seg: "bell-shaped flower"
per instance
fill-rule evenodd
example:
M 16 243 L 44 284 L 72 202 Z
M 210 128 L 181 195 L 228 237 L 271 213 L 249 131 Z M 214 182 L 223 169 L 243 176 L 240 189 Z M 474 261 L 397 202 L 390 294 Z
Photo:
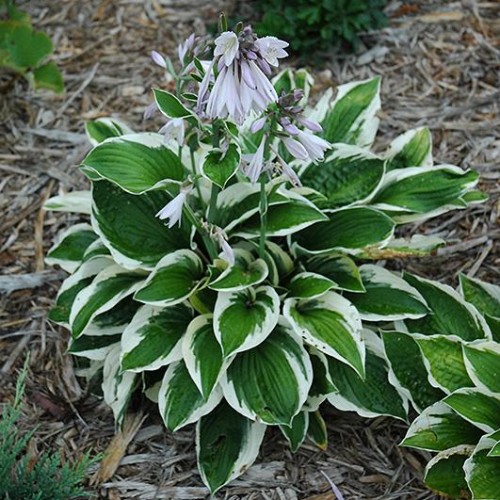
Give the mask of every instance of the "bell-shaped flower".
M 212 235 L 214 235 L 222 251 L 220 256 L 232 266 L 235 262 L 235 256 L 234 251 L 227 241 L 227 236 L 222 229 L 218 227 L 214 227 Z
M 185 124 L 183 119 L 179 118 L 175 118 L 168 121 L 159 131 L 159 133 L 164 135 L 164 141 L 167 145 L 171 140 L 176 140 L 176 141 L 180 147 L 184 144 L 185 130 Z
M 154 50 L 152 50 L 151 53 L 151 57 L 154 62 L 159 66 L 163 68 L 166 68 L 166 60 L 164 56 L 158 52 Z
M 256 151 L 252 156 L 247 168 L 245 170 L 245 174 L 254 185 L 258 180 L 264 168 L 264 153 L 265 145 L 267 138 L 265 135 L 262 139 L 260 144 Z
M 282 140 L 284 145 L 291 155 L 300 160 L 305 160 L 309 157 L 307 149 L 301 143 L 294 139 L 290 137 L 284 137 Z
M 324 158 L 324 151 L 330 148 L 330 144 L 325 140 L 309 132 L 305 131 L 300 131 L 297 135 L 297 139 L 303 146 L 307 152 L 307 154 L 312 161 L 322 161 Z
M 259 49 L 261 55 L 271 66 L 278 67 L 279 63 L 278 59 L 283 58 L 288 56 L 288 53 L 284 50 L 289 44 L 273 36 L 268 36 L 261 38 L 257 39 L 255 43 Z
M 177 222 L 180 225 L 182 214 L 183 207 L 186 201 L 188 194 L 192 191 L 193 187 L 191 184 L 185 186 L 181 186 L 179 194 L 175 197 L 156 214 L 156 218 L 157 217 L 162 220 L 168 219 L 167 227 L 172 228 Z
M 222 56 L 225 65 L 230 66 L 233 61 L 238 54 L 239 44 L 238 37 L 233 31 L 227 31 L 218 36 L 215 41 L 215 45 L 214 56 Z

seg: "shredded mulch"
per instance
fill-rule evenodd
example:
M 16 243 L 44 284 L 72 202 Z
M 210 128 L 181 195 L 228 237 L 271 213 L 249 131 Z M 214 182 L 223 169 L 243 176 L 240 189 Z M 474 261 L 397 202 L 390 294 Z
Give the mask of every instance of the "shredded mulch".
M 38 29 L 48 32 L 56 46 L 55 59 L 64 74 L 67 89 L 63 95 L 30 91 L 25 82 L 0 73 L 0 401 L 10 401 L 25 355 L 30 352 L 26 404 L 21 426 L 26 429 L 39 425 L 35 440 L 38 448 L 60 449 L 65 460 L 76 460 L 85 450 L 105 451 L 116 433 L 110 410 L 75 377 L 74 360 L 65 354 L 68 333 L 47 322 L 47 315 L 65 272 L 45 267 L 44 256 L 57 232 L 80 220 L 72 215 L 44 212 L 41 207 L 45 199 L 59 193 L 88 187 L 86 181 L 76 168 L 89 148 L 83 130 L 84 121 L 107 115 L 122 119 L 137 130 L 154 129 L 156 124 L 142 122 L 143 110 L 152 99 L 151 88 L 163 83 L 161 70 L 148 59 L 151 48 L 174 56 L 175 46 L 193 30 L 202 35 L 208 23 L 216 21 L 219 10 L 232 10 L 235 2 L 199 0 L 107 0 L 47 2 L 36 0 L 24 3 Z M 378 151 L 407 129 L 427 124 L 433 132 L 435 160 L 477 170 L 481 175 L 480 187 L 490 195 L 488 203 L 414 225 L 404 231 L 442 236 L 449 244 L 430 258 L 393 262 L 389 265 L 456 285 L 459 272 L 497 283 L 500 259 L 498 248 L 500 129 L 499 101 L 500 49 L 500 5 L 494 1 L 465 0 L 452 2 L 417 0 L 403 2 L 394 0 L 389 3 L 390 27 L 364 36 L 366 50 L 357 55 L 333 55 L 320 67 L 315 68 L 318 89 L 380 74 L 383 78 L 381 124 L 377 142 Z M 292 455 L 279 432 L 271 428 L 256 465 L 216 496 L 220 498 L 334 500 L 332 481 L 346 499 L 438 499 L 421 482 L 428 454 L 398 447 L 407 425 L 384 418 L 369 420 L 327 409 L 326 414 L 330 443 L 326 452 L 307 445 Z M 98 498 L 121 499 L 201 499 L 209 496 L 196 471 L 192 429 L 172 434 L 165 430 L 155 408 L 145 405 L 124 433 L 115 438 L 104 472 L 97 472 L 89 489 Z M 252 13 L 251 2 L 240 2 L 240 11 Z

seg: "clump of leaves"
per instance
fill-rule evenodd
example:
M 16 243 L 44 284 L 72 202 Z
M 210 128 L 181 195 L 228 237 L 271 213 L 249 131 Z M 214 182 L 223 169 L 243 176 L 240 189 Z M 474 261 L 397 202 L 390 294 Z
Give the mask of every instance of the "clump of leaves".
M 23 405 L 22 400 L 25 390 L 25 381 L 27 373 L 26 365 L 17 381 L 15 397 L 13 403 L 3 403 L 0 416 L 0 498 L 7 500 L 65 500 L 85 495 L 85 490 L 81 487 L 87 468 L 96 460 L 85 454 L 76 464 L 63 463 L 59 454 L 51 452 L 43 452 L 33 456 L 28 451 L 29 442 L 34 436 L 36 429 L 23 434 L 18 427 L 17 423 L 21 417 Z
M 35 88 L 45 88 L 57 92 L 62 92 L 64 88 L 62 76 L 55 63 L 47 60 L 53 51 L 53 45 L 49 37 L 44 33 L 33 29 L 29 15 L 16 7 L 13 0 L 0 0 L 0 67 L 8 68 L 27 79 Z
M 383 0 L 256 0 L 254 4 L 261 18 L 256 24 L 256 28 L 260 33 L 274 35 L 289 41 L 295 52 L 308 58 L 316 56 L 320 53 L 337 49 L 358 50 L 361 42 L 359 33 L 381 28 L 387 25 L 387 18 L 383 11 L 387 1 Z

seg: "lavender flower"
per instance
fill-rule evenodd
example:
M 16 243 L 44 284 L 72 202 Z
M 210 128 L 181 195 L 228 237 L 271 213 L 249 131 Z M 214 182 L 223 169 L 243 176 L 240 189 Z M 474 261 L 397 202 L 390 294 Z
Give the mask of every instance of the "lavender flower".
M 179 118 L 175 118 L 168 121 L 159 131 L 159 133 L 164 135 L 164 142 L 168 143 L 172 140 L 176 140 L 179 146 L 181 146 L 184 144 L 185 130 L 185 124 L 183 119 Z
M 268 137 L 264 136 L 258 148 L 251 158 L 247 168 L 245 170 L 245 176 L 246 174 L 254 185 L 258 180 L 261 174 L 264 167 L 264 154 L 265 144 Z
M 289 44 L 273 36 L 268 36 L 256 40 L 255 44 L 256 44 L 259 49 L 262 56 L 269 64 L 277 68 L 279 64 L 278 59 L 283 58 L 288 56 L 287 52 L 284 50 Z
M 151 57 L 154 62 L 159 66 L 163 68 L 166 68 L 166 61 L 165 57 L 158 52 L 154 50 L 152 50 L 151 53 Z
M 302 144 L 296 140 L 289 137 L 284 137 L 282 140 L 284 145 L 291 155 L 300 160 L 305 160 L 309 157 L 308 152 Z
M 232 266 L 235 262 L 235 256 L 234 251 L 227 241 L 227 236 L 225 232 L 221 228 L 217 227 L 213 227 L 213 234 L 217 240 L 220 247 L 222 251 L 221 256 L 226 261 Z
M 161 220 L 168 219 L 168 228 L 172 228 L 177 222 L 180 224 L 184 204 L 186 201 L 187 195 L 192 191 L 193 187 L 191 184 L 180 187 L 180 193 L 175 197 L 163 208 L 155 215 L 161 219 Z
M 297 137 L 298 141 L 302 144 L 306 151 L 309 157 L 313 161 L 322 161 L 324 158 L 324 154 L 325 150 L 330 148 L 330 144 L 325 140 L 309 132 L 305 131 L 299 131 Z

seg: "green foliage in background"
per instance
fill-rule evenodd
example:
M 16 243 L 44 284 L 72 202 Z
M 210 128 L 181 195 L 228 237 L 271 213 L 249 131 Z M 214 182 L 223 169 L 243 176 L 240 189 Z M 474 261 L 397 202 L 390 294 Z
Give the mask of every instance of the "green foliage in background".
M 30 17 L 27 13 L 20 10 L 15 6 L 13 0 L 0 0 L 0 68 L 6 68 L 10 69 L 26 78 L 35 88 L 43 88 L 58 92 L 63 92 L 64 85 L 61 73 L 53 61 L 46 61 L 53 51 L 53 45 L 49 37 L 45 33 L 33 30 Z
M 17 382 L 15 399 L 12 403 L 1 405 L 0 420 L 0 498 L 4 500 L 65 500 L 86 495 L 81 485 L 87 469 L 95 460 L 85 454 L 76 464 L 62 463 L 59 453 L 44 452 L 31 456 L 28 450 L 28 445 L 35 433 L 35 429 L 26 433 L 21 432 L 18 426 L 18 422 L 22 414 L 22 399 L 24 394 L 27 371 L 26 365 Z
M 259 33 L 273 35 L 290 42 L 290 46 L 298 53 L 309 58 L 314 54 L 335 49 L 342 49 L 357 50 L 360 45 L 359 33 L 381 28 L 387 25 L 387 18 L 382 9 L 386 6 L 387 0 L 256 0 L 254 4 L 259 16 L 262 16 L 256 24 L 256 29 Z

